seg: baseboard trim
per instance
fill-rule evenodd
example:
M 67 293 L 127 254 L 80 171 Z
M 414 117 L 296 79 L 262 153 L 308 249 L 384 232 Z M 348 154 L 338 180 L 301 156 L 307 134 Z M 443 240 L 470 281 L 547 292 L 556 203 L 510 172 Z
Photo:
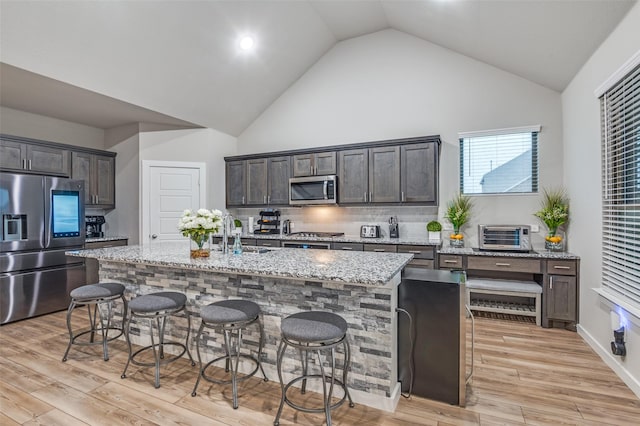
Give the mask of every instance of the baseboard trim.
M 621 379 L 631 390 L 640 399 L 640 381 L 630 374 L 628 370 L 624 366 L 619 363 L 617 358 L 611 353 L 609 348 L 606 348 L 599 344 L 597 340 L 586 330 L 578 323 L 577 330 L 578 334 L 592 347 L 601 358 Z

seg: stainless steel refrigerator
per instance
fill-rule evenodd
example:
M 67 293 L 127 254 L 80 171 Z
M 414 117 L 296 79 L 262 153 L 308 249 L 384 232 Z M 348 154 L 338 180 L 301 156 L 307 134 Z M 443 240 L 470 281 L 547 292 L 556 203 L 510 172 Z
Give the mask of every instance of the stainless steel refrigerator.
M 84 247 L 85 238 L 84 181 L 43 176 L 7 173 L 0 173 L 0 324 L 65 309 L 70 301 L 69 294 L 71 290 L 86 283 L 84 261 L 65 256 L 65 251 Z

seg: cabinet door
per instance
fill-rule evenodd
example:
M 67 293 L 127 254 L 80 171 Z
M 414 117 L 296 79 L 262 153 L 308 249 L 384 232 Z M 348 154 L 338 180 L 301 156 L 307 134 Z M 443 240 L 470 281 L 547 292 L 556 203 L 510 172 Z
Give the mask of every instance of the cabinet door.
M 315 154 L 315 175 L 332 175 L 336 174 L 337 170 L 336 165 L 336 152 L 324 152 Z
M 97 204 L 102 206 L 105 208 L 115 208 L 115 157 L 96 155 L 94 157 L 95 164 L 94 171 L 92 178 L 94 182 L 95 200 Z
M 267 163 L 267 158 L 262 159 L 246 160 L 247 166 L 247 205 L 267 205 L 267 185 L 268 170 Z
M 226 206 L 241 206 L 245 204 L 246 200 L 245 198 L 246 194 L 246 171 L 245 167 L 246 165 L 245 161 L 242 160 L 238 161 L 231 161 L 226 163 Z
M 92 155 L 87 153 L 73 152 L 72 155 L 72 170 L 71 177 L 72 179 L 83 180 L 85 184 L 85 205 L 90 205 L 94 204 L 94 198 L 95 192 L 92 186 L 93 182 L 92 177 Z
M 401 175 L 401 201 L 410 203 L 411 202 L 430 203 L 437 204 L 438 198 L 438 181 L 437 143 L 423 143 L 417 144 L 405 145 L 401 147 L 401 162 L 402 166 Z
M 292 157 L 293 167 L 293 177 L 300 177 L 309 176 L 313 175 L 314 169 L 314 154 L 302 154 L 300 155 L 295 155 Z
M 400 202 L 400 149 L 397 145 L 389 147 L 371 148 L 369 154 L 369 202 L 379 203 L 396 202 Z
M 43 146 L 27 144 L 27 163 L 28 170 L 54 175 L 58 175 L 67 177 L 70 175 L 69 164 L 69 160 L 70 154 L 68 150 Z
M 19 170 L 21 171 L 26 168 L 26 146 L 25 144 L 11 141 L 2 140 L 0 143 L 0 168 L 5 169 Z
M 576 285 L 577 287 L 576 277 L 572 276 L 553 275 L 549 275 L 548 280 L 548 285 L 546 291 L 545 300 L 547 315 L 547 319 L 551 320 L 570 321 L 576 321 L 576 310 L 577 298 Z
M 269 186 L 268 193 L 268 197 L 267 201 L 269 205 L 288 205 L 289 201 L 289 181 L 291 169 L 289 156 L 282 157 L 274 157 L 268 159 L 268 182 Z
M 369 164 L 368 159 L 368 149 L 358 149 L 352 150 L 340 151 L 340 160 L 339 165 L 340 171 L 338 181 L 339 191 L 338 195 L 340 203 L 364 203 L 368 201 L 369 197 L 368 178 L 369 172 L 368 168 Z

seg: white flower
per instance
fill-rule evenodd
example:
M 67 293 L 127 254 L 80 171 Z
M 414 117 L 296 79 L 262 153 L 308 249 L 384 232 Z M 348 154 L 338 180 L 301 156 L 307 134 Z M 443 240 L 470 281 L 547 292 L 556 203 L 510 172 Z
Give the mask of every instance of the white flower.
M 184 210 L 182 218 L 178 221 L 177 228 L 182 234 L 184 236 L 192 238 L 201 238 L 203 234 L 208 234 L 217 232 L 220 228 L 222 217 L 222 212 L 219 210 L 210 210 L 202 208 L 195 211 L 188 209 Z

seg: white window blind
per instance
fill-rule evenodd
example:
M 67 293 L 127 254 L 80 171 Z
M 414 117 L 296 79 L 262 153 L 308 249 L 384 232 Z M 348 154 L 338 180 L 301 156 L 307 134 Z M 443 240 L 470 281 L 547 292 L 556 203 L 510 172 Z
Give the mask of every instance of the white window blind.
M 538 188 L 538 134 L 541 126 L 534 126 L 525 128 L 504 129 L 491 131 L 460 133 L 460 191 L 464 194 L 528 193 L 537 192 Z
M 602 141 L 602 222 L 603 236 L 603 287 L 627 301 L 633 306 L 640 308 L 640 64 L 609 89 L 600 97 Z

